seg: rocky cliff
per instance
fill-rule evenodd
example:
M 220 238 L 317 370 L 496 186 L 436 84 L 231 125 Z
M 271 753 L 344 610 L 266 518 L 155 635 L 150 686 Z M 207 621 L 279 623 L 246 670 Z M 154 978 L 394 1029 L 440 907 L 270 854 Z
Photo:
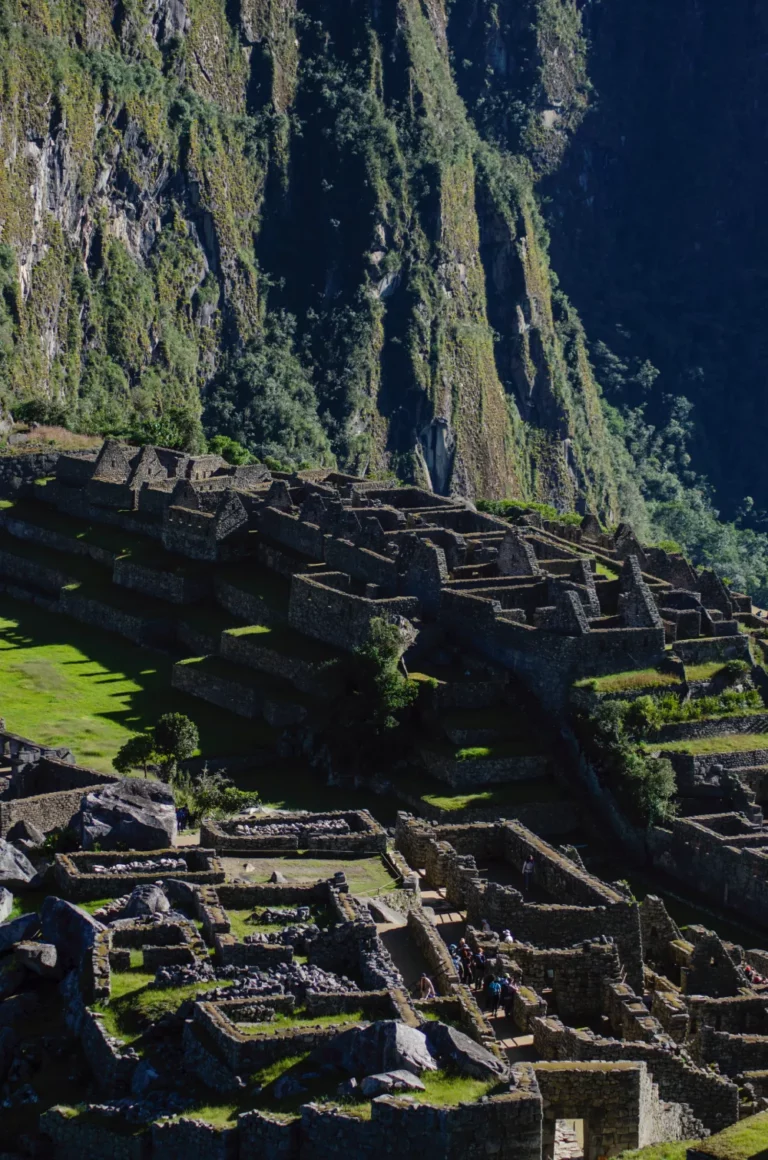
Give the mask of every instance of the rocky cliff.
M 283 458 L 336 461 L 355 470 L 390 471 L 445 492 L 587 504 L 612 518 L 624 509 L 615 436 L 607 432 L 580 322 L 550 275 L 546 235 L 534 192 L 535 177 L 555 170 L 587 103 L 587 84 L 578 10 L 573 0 L 526 0 L 498 5 L 482 0 L 25 0 L 3 0 L 0 33 L 2 96 L 0 103 L 0 371 L 5 402 L 44 398 L 44 415 L 85 431 L 125 430 L 139 422 L 159 438 L 199 439 L 199 422 Z

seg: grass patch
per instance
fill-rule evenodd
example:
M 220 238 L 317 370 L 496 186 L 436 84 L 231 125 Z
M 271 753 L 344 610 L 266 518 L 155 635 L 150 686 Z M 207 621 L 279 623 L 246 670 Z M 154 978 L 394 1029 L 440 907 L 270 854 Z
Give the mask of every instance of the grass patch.
M 257 1023 L 239 1023 L 235 1025 L 239 1031 L 249 1034 L 270 1036 L 291 1028 L 306 1028 L 334 1026 L 361 1022 L 366 1017 L 363 1011 L 359 1010 L 337 1015 L 309 1016 L 304 1009 L 298 1009 L 292 1014 L 277 1013 L 273 1021 Z
M 230 933 L 242 942 L 246 935 L 261 933 L 265 934 L 276 933 L 284 929 L 285 924 L 263 924 L 251 921 L 251 915 L 267 908 L 252 908 L 248 909 L 227 909 L 226 913 L 230 923 Z
M 175 1013 L 182 1003 L 210 989 L 231 985 L 226 981 L 213 981 L 206 983 L 194 983 L 179 987 L 159 989 L 154 987 L 154 974 L 148 974 L 142 970 L 133 968 L 128 971 L 111 973 L 111 996 L 109 1002 L 96 1004 L 94 1008 L 102 1014 L 106 1031 L 129 1045 L 139 1039 L 152 1023 L 164 1015 Z
M 663 672 L 653 668 L 610 674 L 602 677 L 584 678 L 574 682 L 574 688 L 581 689 L 590 689 L 597 693 L 625 692 L 639 689 L 675 686 L 681 684 L 680 679 L 676 674 L 669 672 Z
M 647 742 L 645 748 L 650 751 L 677 752 L 693 755 L 704 755 L 768 749 L 768 733 L 737 733 L 735 734 L 726 734 L 705 738 L 700 738 L 662 743 Z
M 617 568 L 613 568 L 605 564 L 601 561 L 597 559 L 596 563 L 595 574 L 610 579 L 615 579 L 619 577 L 620 573 Z
M 414 770 L 404 781 L 402 787 L 410 796 L 421 800 L 425 805 L 449 812 L 456 812 L 467 809 L 493 809 L 503 816 L 504 811 L 535 802 L 554 802 L 562 799 L 562 793 L 554 782 L 541 779 L 488 786 L 452 793 L 445 783 Z
M 722 671 L 725 667 L 725 663 L 721 661 L 712 661 L 694 665 L 685 664 L 686 679 L 689 681 L 701 681 L 710 679 Z
M 764 1153 L 768 1147 L 768 1111 L 747 1118 L 704 1140 L 697 1145 L 697 1149 L 720 1160 L 746 1160 Z
M 492 760 L 499 760 L 519 756 L 527 756 L 535 753 L 535 748 L 532 742 L 523 739 L 506 741 L 495 745 L 487 746 L 474 746 L 459 748 L 455 754 L 455 759 L 459 761 Z
M 263 723 L 251 722 L 171 688 L 172 660 L 164 654 L 153 652 L 79 622 L 6 598 L 0 623 L 0 698 L 9 730 L 48 746 L 69 745 L 80 763 L 111 774 L 113 756 L 131 735 L 152 726 L 161 710 L 185 713 L 199 725 L 202 755 L 211 756 L 246 754 L 272 741 L 272 731 Z
M 243 877 L 254 883 L 266 883 L 274 870 L 279 870 L 289 882 L 315 882 L 319 879 L 326 879 L 339 869 L 344 871 L 352 893 L 369 896 L 384 890 L 394 889 L 396 884 L 381 858 L 375 857 L 348 860 L 331 858 L 317 859 L 299 855 L 295 857 L 248 858 L 247 863 L 241 858 L 221 858 L 228 878 Z M 245 871 L 245 864 L 255 867 L 252 871 Z M 249 927 L 249 931 L 262 928 Z
M 685 1160 L 688 1147 L 698 1146 L 699 1141 L 675 1141 L 675 1142 L 655 1144 L 636 1150 L 625 1151 L 618 1156 L 616 1160 Z

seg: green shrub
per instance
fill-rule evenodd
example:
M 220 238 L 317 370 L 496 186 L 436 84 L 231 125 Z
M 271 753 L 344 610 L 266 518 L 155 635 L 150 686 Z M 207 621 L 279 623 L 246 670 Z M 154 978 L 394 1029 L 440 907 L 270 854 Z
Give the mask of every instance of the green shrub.
M 176 773 L 173 784 L 174 796 L 177 806 L 187 808 L 191 825 L 197 825 L 203 817 L 219 818 L 238 813 L 247 808 L 259 804 L 259 793 L 239 790 L 223 772 L 210 772 L 206 766 L 200 774 Z
M 633 823 L 645 826 L 656 824 L 674 815 L 673 797 L 676 791 L 674 770 L 668 758 L 656 758 L 645 754 L 638 740 L 648 731 L 649 707 L 640 703 L 653 700 L 641 698 L 634 702 L 614 701 L 604 702 L 592 712 L 576 714 L 575 724 L 583 749 L 595 766 L 600 777 L 612 792 Z

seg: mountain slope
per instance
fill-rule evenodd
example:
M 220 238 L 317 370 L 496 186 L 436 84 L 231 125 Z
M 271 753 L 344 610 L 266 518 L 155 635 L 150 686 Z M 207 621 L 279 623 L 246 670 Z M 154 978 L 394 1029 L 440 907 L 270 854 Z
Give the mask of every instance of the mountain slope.
M 0 182 L 0 373 L 6 406 L 34 398 L 46 401 L 39 411 L 87 432 L 139 428 L 165 440 L 200 441 L 199 421 L 247 442 L 257 453 L 384 472 L 473 496 L 519 495 L 567 507 L 584 503 L 613 520 L 639 501 L 627 484 L 626 455 L 606 427 L 579 320 L 553 284 L 532 179 L 558 162 L 567 131 L 578 123 L 586 81 L 554 69 L 560 24 L 574 36 L 575 9 L 570 0 L 522 3 L 516 17 L 527 55 L 515 77 L 520 129 L 493 135 L 477 112 L 472 69 L 457 65 L 456 22 L 471 4 L 455 0 L 448 14 L 442 0 L 78 0 L 3 0 L 1 29 Z M 564 88 L 560 113 L 535 132 L 537 87 Z

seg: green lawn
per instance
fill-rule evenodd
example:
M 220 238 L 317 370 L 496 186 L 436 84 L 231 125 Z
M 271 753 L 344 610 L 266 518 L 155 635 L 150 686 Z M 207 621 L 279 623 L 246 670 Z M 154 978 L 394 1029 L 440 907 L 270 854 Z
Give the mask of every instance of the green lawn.
M 175 1013 L 182 1003 L 209 989 L 230 986 L 230 981 L 214 981 L 160 989 L 154 987 L 154 974 L 145 973 L 140 967 L 131 970 L 111 973 L 111 994 L 109 1002 L 97 1003 L 95 1009 L 102 1014 L 105 1028 L 108 1033 L 128 1043 L 136 1042 L 151 1023 L 167 1014 Z
M 0 606 L 0 703 L 8 730 L 48 745 L 69 745 L 80 763 L 111 773 L 113 756 L 129 736 L 150 726 L 162 712 L 175 711 L 186 713 L 197 723 L 201 737 L 201 753 L 209 756 L 242 755 L 269 744 L 272 734 L 266 724 L 251 722 L 170 688 L 171 659 L 164 654 L 148 650 L 65 617 L 4 597 Z
M 680 681 L 678 676 L 670 672 L 662 672 L 656 669 L 627 671 L 594 678 L 586 678 L 576 681 L 574 687 L 590 689 L 598 693 L 624 692 L 644 688 L 658 688 L 679 685 Z
M 677 1142 L 655 1144 L 636 1150 L 625 1151 L 618 1156 L 616 1160 L 685 1160 L 687 1148 L 698 1145 L 698 1141 L 675 1141 Z
M 701 681 L 710 679 L 718 673 L 722 671 L 725 666 L 725 662 L 719 660 L 696 664 L 685 664 L 686 679 L 689 681 Z
M 375 857 L 346 859 L 340 858 L 313 858 L 300 855 L 293 857 L 286 856 L 234 858 L 224 855 L 221 860 L 228 878 L 242 877 L 255 884 L 267 882 L 274 870 L 278 870 L 290 882 L 313 882 L 331 877 L 337 870 L 343 870 L 352 893 L 370 896 L 382 891 L 395 889 L 396 883 L 381 858 Z M 265 929 L 257 926 L 248 927 L 250 931 Z M 245 865 L 253 869 L 246 870 Z
M 694 756 L 768 749 L 768 733 L 735 733 L 702 738 L 660 743 L 648 742 L 646 748 L 653 751 L 678 752 L 689 754 Z
M 746 1118 L 697 1144 L 697 1150 L 720 1160 L 749 1160 L 753 1157 L 764 1156 L 768 1147 L 768 1112 L 764 1112 Z

